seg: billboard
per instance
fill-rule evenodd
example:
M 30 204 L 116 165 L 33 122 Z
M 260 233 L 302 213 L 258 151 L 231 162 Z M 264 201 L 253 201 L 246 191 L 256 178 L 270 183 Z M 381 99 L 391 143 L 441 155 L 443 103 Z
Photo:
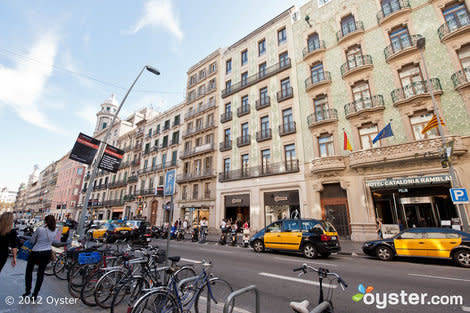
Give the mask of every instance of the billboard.
M 118 172 L 120 164 L 123 158 L 124 152 L 124 151 L 110 145 L 106 145 L 104 153 L 99 163 L 98 168 L 104 170 L 116 173 Z
M 86 135 L 80 132 L 79 135 L 70 154 L 69 158 L 76 161 L 90 165 L 92 164 L 94 158 L 99 147 L 100 141 L 92 137 Z

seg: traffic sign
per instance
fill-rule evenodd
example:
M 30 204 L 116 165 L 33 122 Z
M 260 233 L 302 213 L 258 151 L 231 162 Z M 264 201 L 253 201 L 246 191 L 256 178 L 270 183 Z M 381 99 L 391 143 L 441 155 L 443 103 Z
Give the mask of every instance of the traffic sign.
M 172 195 L 174 194 L 175 178 L 176 174 L 176 170 L 174 169 L 170 170 L 166 173 L 165 185 L 164 190 L 164 194 L 165 196 Z
M 467 190 L 464 188 L 451 188 L 450 191 L 451 196 L 454 204 L 458 204 L 469 203 L 469 200 Z

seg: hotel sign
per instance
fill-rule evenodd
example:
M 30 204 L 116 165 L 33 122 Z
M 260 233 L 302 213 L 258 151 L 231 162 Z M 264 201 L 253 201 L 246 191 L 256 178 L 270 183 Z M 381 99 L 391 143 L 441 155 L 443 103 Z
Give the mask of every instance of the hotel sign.
M 395 178 L 379 180 L 367 181 L 366 183 L 368 187 L 373 188 L 381 188 L 400 187 L 411 186 L 426 185 L 439 184 L 446 183 L 451 181 L 451 175 L 436 175 L 434 176 L 407 177 L 403 178 Z

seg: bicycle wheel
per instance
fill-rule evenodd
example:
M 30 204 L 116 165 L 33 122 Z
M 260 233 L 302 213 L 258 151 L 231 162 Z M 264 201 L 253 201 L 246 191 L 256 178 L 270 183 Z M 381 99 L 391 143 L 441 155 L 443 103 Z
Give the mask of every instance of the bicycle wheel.
M 53 273 L 58 279 L 63 280 L 67 280 L 67 261 L 68 261 L 66 256 L 62 254 L 63 255 L 58 256 L 56 261 L 54 264 L 53 269 Z
M 47 276 L 51 276 L 54 275 L 54 269 L 53 271 L 55 263 L 56 262 L 49 262 L 46 266 L 44 274 Z
M 196 286 L 193 281 L 187 283 L 182 285 L 180 289 L 178 290 L 180 299 L 184 307 L 188 304 L 195 294 L 196 290 Z M 172 276 L 174 277 L 175 281 L 177 284 L 184 279 L 192 277 L 197 276 L 197 275 L 193 268 L 189 267 L 184 267 L 176 271 Z
M 134 303 L 139 297 L 143 295 L 143 290 L 149 288 L 149 284 L 144 278 L 140 277 L 135 277 L 128 280 L 124 279 L 119 283 L 115 290 L 111 304 L 110 309 L 111 313 L 118 312 L 128 312 Z M 118 309 L 120 304 L 126 304 L 124 308 Z
M 215 312 L 223 310 L 226 298 L 234 291 L 230 284 L 226 281 L 222 279 L 217 278 L 213 278 L 208 280 L 201 289 L 199 289 L 195 303 L 195 313 L 201 313 L 206 312 L 207 308 L 207 302 L 210 298 L 210 304 L 211 312 Z M 229 312 L 233 312 L 232 311 L 234 307 L 234 302 L 232 302 Z
M 80 294 L 80 298 L 85 305 L 92 306 L 96 306 L 96 302 L 95 300 L 94 293 L 97 283 L 101 277 L 101 276 L 105 273 L 101 271 L 97 271 L 87 276 L 85 283 L 81 289 Z
M 126 276 L 126 273 L 120 270 L 114 270 L 107 273 L 101 277 L 96 286 L 94 294 L 96 304 L 103 308 L 108 309 L 111 307 L 111 303 L 114 295 L 115 289 L 120 281 Z
M 79 298 L 80 296 L 81 290 L 85 283 L 88 276 L 91 273 L 96 271 L 97 267 L 95 264 L 89 265 L 79 265 L 77 262 L 72 268 L 68 276 L 68 290 L 72 297 Z
M 154 290 L 149 292 L 137 300 L 132 309 L 129 313 L 183 313 L 178 306 L 177 302 L 174 296 L 170 292 L 162 290 Z

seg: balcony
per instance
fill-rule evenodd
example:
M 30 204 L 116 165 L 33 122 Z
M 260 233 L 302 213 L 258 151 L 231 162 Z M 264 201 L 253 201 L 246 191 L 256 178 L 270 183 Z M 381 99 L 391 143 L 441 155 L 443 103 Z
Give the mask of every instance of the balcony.
M 124 200 L 114 199 L 116 200 L 107 200 L 103 202 L 104 206 L 107 207 L 120 206 L 124 205 Z
M 282 136 L 283 136 L 295 133 L 296 131 L 296 123 L 292 121 L 293 122 L 290 122 L 279 125 L 279 135 Z
M 303 52 L 302 50 L 303 55 L 303 59 L 304 61 L 309 58 L 318 53 L 325 51 L 326 48 L 324 40 L 321 40 L 317 42 L 311 42 L 307 47 L 303 48 Z
M 452 74 L 451 78 L 455 89 L 460 90 L 467 87 L 470 87 L 470 68 L 464 68 L 463 71 L 461 70 L 453 74 Z
M 353 37 L 358 34 L 363 33 L 364 33 L 364 27 L 362 22 L 360 21 L 356 21 L 356 22 L 349 24 L 345 25 L 341 30 L 336 33 L 337 41 L 339 43 Z
M 214 121 L 209 121 L 204 127 L 201 123 L 201 125 L 197 125 L 195 129 L 187 129 L 183 136 L 183 139 L 199 133 L 210 129 L 216 127 Z
M 467 14 L 463 14 L 463 15 L 459 17 L 445 23 L 438 28 L 438 34 L 441 41 L 444 42 L 457 36 L 463 34 L 467 33 L 470 29 L 470 18 Z
M 135 195 L 133 194 L 128 194 L 124 196 L 123 199 L 125 202 L 134 201 L 135 199 Z
M 212 178 L 216 176 L 216 175 L 214 171 L 210 169 L 205 169 L 207 170 L 191 173 L 187 173 L 182 175 L 178 175 L 176 179 L 177 184 L 178 183 L 184 183 L 205 179 Z
M 203 195 L 203 200 L 209 200 L 213 199 L 212 195 L 210 191 L 205 191 Z
M 155 191 L 152 187 L 151 189 L 141 189 L 136 191 L 136 195 L 139 196 L 151 196 L 155 195 Z
M 96 191 L 106 189 L 108 188 L 108 183 L 104 183 L 96 185 L 93 187 L 93 191 Z
M 129 167 L 131 163 L 128 161 L 124 161 L 126 162 L 121 162 L 120 165 L 120 167 L 118 168 L 123 169 Z
M 270 106 L 270 97 L 268 96 L 264 96 L 257 100 L 256 99 L 255 106 L 256 110 L 260 110 L 262 109 Z
M 250 106 L 249 104 L 245 104 L 241 106 L 237 109 L 237 116 L 240 117 L 246 115 L 250 113 Z
M 429 89 L 427 85 L 427 81 L 418 81 L 413 83 L 402 88 L 395 89 L 391 93 L 392 101 L 395 106 L 410 102 L 416 99 L 426 97 L 430 97 Z M 435 95 L 436 94 L 442 94 L 442 89 L 439 78 L 431 78 L 430 80 Z
M 348 119 L 366 112 L 370 113 L 376 111 L 385 109 L 383 97 L 382 95 L 377 95 L 370 98 L 359 99 L 344 106 L 346 118 Z
M 220 117 L 220 122 L 223 123 L 227 122 L 232 120 L 232 112 L 230 111 L 228 112 L 222 113 Z
M 138 130 L 136 134 L 136 138 L 138 138 L 144 136 L 144 130 Z
M 376 16 L 377 17 L 377 21 L 379 25 L 393 19 L 394 18 L 403 14 L 404 13 L 411 11 L 411 7 L 408 0 L 392 0 L 389 5 L 386 5 L 382 6 L 382 10 L 379 11 Z
M 153 166 L 141 169 L 138 172 L 139 176 L 142 175 L 154 172 L 162 169 L 162 164 L 154 164 Z
M 369 55 L 359 55 L 350 59 L 345 63 L 341 66 L 341 73 L 343 78 L 347 77 L 347 76 L 360 71 L 362 70 L 369 69 L 373 67 L 372 57 Z
M 279 103 L 288 99 L 292 98 L 293 96 L 293 88 L 291 87 L 287 87 L 289 88 L 283 88 L 281 91 L 277 92 L 277 102 Z
M 411 161 L 422 162 L 426 160 L 434 159 L 439 160 L 439 155 L 442 145 L 440 137 L 421 140 L 364 150 L 354 151 L 349 155 L 350 165 L 351 168 L 358 168 L 373 167 L 378 165 L 391 164 L 399 162 L 407 162 Z M 460 137 L 454 136 L 446 136 L 447 142 L 454 140 L 453 155 L 461 155 L 467 152 L 468 148 L 461 142 Z
M 259 82 L 285 70 L 291 67 L 291 63 L 290 58 L 288 58 L 276 64 L 267 68 L 263 71 L 262 71 L 250 76 L 246 79 L 230 86 L 229 88 L 222 90 L 222 98 L 225 98 L 248 87 L 253 85 Z
M 219 151 L 221 152 L 228 151 L 232 149 L 232 141 L 230 140 L 225 141 L 220 143 Z
M 394 59 L 409 53 L 413 51 L 417 51 L 417 40 L 423 36 L 418 34 L 416 35 L 412 35 L 411 37 L 407 37 L 403 39 L 399 39 L 392 44 L 388 46 L 384 49 L 385 58 L 387 63 Z
M 328 123 L 337 122 L 338 120 L 337 110 L 335 109 L 328 109 L 326 110 L 318 111 L 309 115 L 307 118 L 307 123 L 309 128 L 311 128 L 326 124 Z
M 137 152 L 142 150 L 142 144 L 138 144 L 134 146 L 133 149 L 133 150 Z
M 179 139 L 174 139 L 176 140 L 171 140 L 169 147 L 176 145 L 180 144 L 179 143 Z
M 185 120 L 187 120 L 205 112 L 206 112 L 216 107 L 216 105 L 215 101 L 211 101 L 213 102 L 208 102 L 197 109 L 188 111 L 185 115 Z
M 135 159 L 137 160 L 133 160 L 131 163 L 131 167 L 136 167 L 140 166 L 141 162 L 140 159 Z
M 219 173 L 219 182 L 223 182 L 254 178 L 274 175 L 278 175 L 299 172 L 299 161 L 296 159 L 292 159 L 284 162 L 266 164 L 262 166 L 241 168 L 241 169 L 225 172 Z
M 167 169 L 172 168 L 177 166 L 177 160 L 170 160 L 172 161 L 168 161 L 165 163 L 160 164 L 162 165 L 162 169 Z
M 328 156 L 330 157 L 317 158 L 313 160 L 312 159 L 311 168 L 311 173 L 314 174 L 325 172 L 334 171 L 340 171 L 345 169 L 346 168 L 344 158 L 343 156 Z
M 108 184 L 108 188 L 116 188 L 123 187 L 127 185 L 127 182 L 124 180 L 120 180 L 122 181 L 118 181 L 111 183 Z
M 130 145 L 125 147 L 124 148 L 123 150 L 125 153 L 131 151 L 132 150 L 132 146 Z
M 306 91 L 310 91 L 316 88 L 317 87 L 325 85 L 331 83 L 331 77 L 330 72 L 326 71 L 325 71 L 317 74 L 318 75 L 313 75 L 309 77 L 305 80 L 305 89 Z
M 180 156 L 180 159 L 185 159 L 203 154 L 205 153 L 212 152 L 215 150 L 214 147 L 215 146 L 211 143 L 203 145 L 193 148 L 194 149 L 189 149 L 184 151 L 182 156 Z
M 256 140 L 257 142 L 261 142 L 272 139 L 272 132 L 271 128 L 266 128 L 259 131 L 257 131 L 256 134 Z
M 250 135 L 245 135 L 237 138 L 237 147 L 241 147 L 249 145 L 251 143 L 251 139 Z
M 128 177 L 128 178 L 127 182 L 130 183 L 134 183 L 138 181 L 138 179 L 137 175 L 135 175 Z

